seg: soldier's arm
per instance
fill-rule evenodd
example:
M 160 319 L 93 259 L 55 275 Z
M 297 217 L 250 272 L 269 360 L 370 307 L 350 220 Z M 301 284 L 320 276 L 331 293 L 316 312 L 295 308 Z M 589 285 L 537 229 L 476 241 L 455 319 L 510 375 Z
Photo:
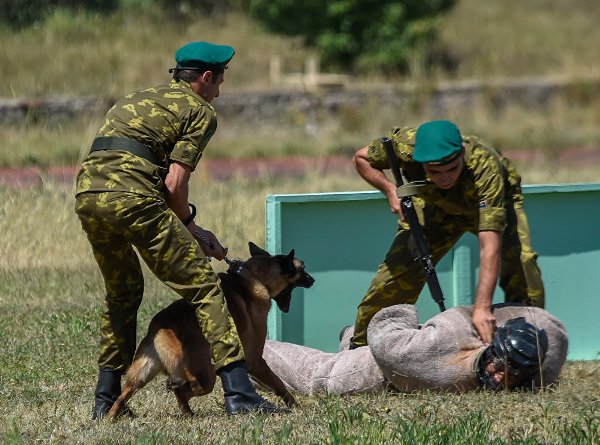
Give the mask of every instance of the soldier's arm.
M 190 211 L 188 203 L 189 188 L 188 185 L 191 172 L 191 167 L 188 166 L 179 162 L 173 162 L 169 165 L 169 169 L 165 181 L 165 192 L 167 204 L 180 219 L 184 220 L 190 215 Z
M 374 167 L 370 163 L 368 159 L 368 153 L 369 147 L 365 146 L 357 151 L 353 158 L 354 167 L 362 178 L 371 185 L 382 192 L 386 197 L 389 203 L 391 211 L 403 218 L 400 202 L 397 195 L 397 187 L 395 183 L 389 180 L 382 170 Z
M 165 181 L 165 188 L 166 202 L 180 220 L 185 220 L 190 214 L 190 210 L 188 202 L 189 194 L 189 181 L 192 169 L 187 165 L 173 160 L 170 165 Z M 199 240 L 200 246 L 205 254 L 220 260 L 224 258 L 227 254 L 227 249 L 222 246 L 214 234 L 201 228 L 192 220 L 186 226 L 191 233 Z M 210 241 L 210 245 L 206 244 L 206 240 Z
M 480 244 L 480 268 L 472 318 L 474 326 L 484 344 L 488 344 L 491 342 L 495 328 L 495 318 L 492 312 L 491 308 L 493 293 L 497 283 L 500 265 L 500 255 L 502 239 L 502 232 L 488 230 L 479 232 L 478 236 Z

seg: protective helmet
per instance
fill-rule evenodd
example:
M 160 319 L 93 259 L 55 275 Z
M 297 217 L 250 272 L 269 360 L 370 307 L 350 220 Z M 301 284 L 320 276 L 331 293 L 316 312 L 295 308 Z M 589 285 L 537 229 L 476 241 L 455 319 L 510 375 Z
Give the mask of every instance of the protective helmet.
M 487 371 L 487 364 L 493 360 L 501 362 L 506 368 L 509 374 L 520 377 L 523 384 L 539 371 L 540 366 L 544 359 L 548 348 L 548 339 L 545 331 L 536 328 L 526 321 L 524 317 L 519 317 L 508 321 L 505 325 L 496 330 L 492 344 L 486 348 L 480 357 L 477 366 L 477 374 L 482 386 L 499 390 L 503 386 L 494 382 L 491 375 Z
M 508 321 L 504 326 L 498 328 L 495 333 L 493 341 L 493 347 L 495 356 L 507 366 L 513 373 L 518 374 L 524 373 L 530 375 L 534 374 L 539 368 L 545 357 L 548 347 L 548 340 L 545 330 L 539 330 L 526 321 L 524 317 L 519 317 Z

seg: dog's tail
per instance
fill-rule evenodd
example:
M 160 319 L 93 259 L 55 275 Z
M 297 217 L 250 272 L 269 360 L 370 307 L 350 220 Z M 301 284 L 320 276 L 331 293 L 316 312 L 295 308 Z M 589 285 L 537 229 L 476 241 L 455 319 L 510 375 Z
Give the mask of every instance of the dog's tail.
M 127 378 L 123 390 L 118 398 L 114 403 L 107 416 L 109 418 L 115 418 L 124 408 L 126 403 L 138 390 L 142 388 L 158 374 L 163 369 L 162 365 L 151 340 L 146 337 L 142 340 L 131 365 L 127 371 Z

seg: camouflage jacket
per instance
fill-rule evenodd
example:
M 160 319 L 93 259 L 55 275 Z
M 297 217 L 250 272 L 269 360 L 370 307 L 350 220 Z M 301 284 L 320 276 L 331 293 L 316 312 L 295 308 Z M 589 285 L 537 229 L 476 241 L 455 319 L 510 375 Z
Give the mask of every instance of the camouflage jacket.
M 76 193 L 93 192 L 118 191 L 137 193 L 143 195 L 154 195 L 162 192 L 163 184 L 170 161 L 178 161 L 195 169 L 207 144 L 217 127 L 216 112 L 210 104 L 193 92 L 189 84 L 183 81 L 177 82 L 173 80 L 168 84 L 162 85 L 131 93 L 119 101 L 108 111 L 96 136 L 115 136 L 133 139 L 150 147 L 157 155 L 161 165 L 157 165 L 124 151 L 110 150 L 91 152 L 83 163 L 78 175 Z
M 465 220 L 471 222 L 469 230 L 480 231 L 486 230 L 503 231 L 506 225 L 506 210 L 509 206 L 522 207 L 522 198 L 520 184 L 521 179 L 512 165 L 500 152 L 474 136 L 462 136 L 465 147 L 465 166 L 456 185 L 447 191 L 436 187 L 428 188 L 413 199 L 417 211 L 421 212 L 429 206 L 440 208 L 445 214 L 460 216 Z M 402 128 L 394 127 L 388 135 L 392 141 L 403 172 L 408 181 L 425 180 L 426 176 L 421 164 L 414 162 L 412 158 L 416 128 Z M 380 139 L 376 139 L 368 147 L 368 160 L 371 166 L 380 169 L 390 169 L 385 149 Z

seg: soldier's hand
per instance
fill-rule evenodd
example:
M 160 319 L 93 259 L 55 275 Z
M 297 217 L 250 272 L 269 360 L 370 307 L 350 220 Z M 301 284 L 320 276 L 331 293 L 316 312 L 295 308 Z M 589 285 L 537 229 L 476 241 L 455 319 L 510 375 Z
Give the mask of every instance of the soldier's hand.
M 490 308 L 473 308 L 472 321 L 481 341 L 487 346 L 492 342 L 493 337 L 496 327 L 496 320 Z
M 208 257 L 213 257 L 218 260 L 221 260 L 225 258 L 228 252 L 228 249 L 222 246 L 216 236 L 211 232 L 207 230 L 202 229 L 196 226 L 192 232 L 204 254 Z
M 393 211 L 398 214 L 400 218 L 401 221 L 405 221 L 405 217 L 403 212 L 403 208 L 399 200 L 398 202 L 398 211 L 396 212 L 393 209 Z
M 397 195 L 396 187 L 391 188 L 389 192 L 386 191 L 387 198 L 389 203 L 391 212 L 398 215 L 403 222 L 404 220 L 404 216 L 400 201 Z

